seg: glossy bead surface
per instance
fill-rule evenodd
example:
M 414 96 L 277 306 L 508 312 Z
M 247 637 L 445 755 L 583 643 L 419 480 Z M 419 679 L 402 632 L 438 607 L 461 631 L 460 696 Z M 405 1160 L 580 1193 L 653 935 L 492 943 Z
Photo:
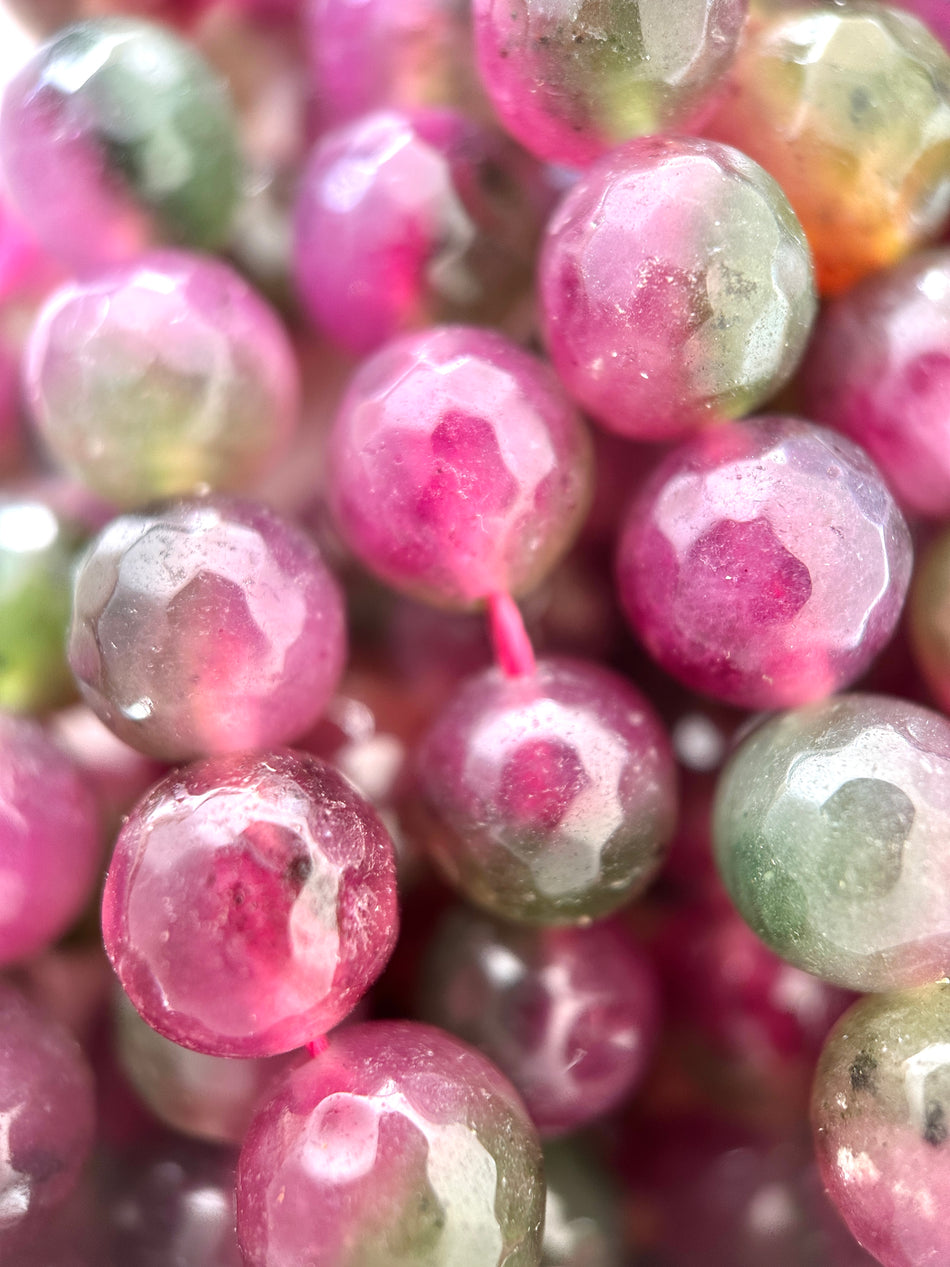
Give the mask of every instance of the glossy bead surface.
M 421 980 L 421 1000 L 423 1017 L 478 1047 L 513 1081 L 542 1137 L 571 1132 L 615 1107 L 631 1094 L 645 1073 L 659 1030 L 658 993 L 646 958 L 619 928 L 607 923 L 579 929 L 533 930 L 512 928 L 459 908 L 443 920 L 426 953 Z
M 88 486 L 117 506 L 136 506 L 159 498 L 214 489 L 237 490 L 254 483 L 285 451 L 298 421 L 298 374 L 288 336 L 273 311 L 227 264 L 202 256 L 173 250 L 147 253 L 129 265 L 56 290 L 44 306 L 30 335 L 24 375 L 34 418 L 51 453 Z
M 533 587 L 564 553 L 580 526 L 590 498 L 591 466 L 590 443 L 581 421 L 548 368 L 497 333 L 461 327 L 443 327 L 404 337 L 379 350 L 356 374 L 338 412 L 328 446 L 328 493 L 339 531 L 364 565 L 392 586 L 438 605 L 467 608 L 496 593 L 520 593 Z
M 0 161 L 12 200 L 46 249 L 80 272 L 131 259 L 156 241 L 213 249 L 225 241 L 238 191 L 239 164 L 234 121 L 225 89 L 198 54 L 169 30 L 134 18 L 112 17 L 87 20 L 59 31 L 8 84 L 0 113 Z
M 950 1258 L 950 1230 L 944 1215 L 950 1196 L 950 1168 L 948 1164 L 950 1107 L 950 986 L 944 983 L 886 997 L 862 999 L 837 1023 L 820 1058 L 813 1091 L 812 1118 L 819 1164 L 827 1190 L 854 1235 L 884 1267 L 937 1267 Z
M 714 814 L 714 839 L 720 873 L 741 915 L 767 944 L 789 962 L 829 981 L 862 991 L 900 989 L 934 981 L 945 975 L 950 961 L 950 915 L 945 898 L 950 866 L 940 845 L 950 817 L 950 721 L 926 708 L 889 697 L 854 694 L 841 696 L 767 720 L 745 739 L 721 775 Z
M 476 0 L 473 5 L 479 66 L 488 92 L 501 121 L 523 145 L 543 159 L 578 168 L 635 136 L 678 128 L 687 121 L 727 69 L 735 53 L 747 7 L 745 0 L 678 0 L 674 6 L 658 0 L 610 0 L 609 4 L 580 5 L 548 0 Z
M 534 1131 L 511 1085 L 481 1054 L 434 1028 L 405 1021 L 351 1026 L 331 1038 L 329 1049 L 288 1077 L 253 1122 L 242 1150 L 238 1176 L 238 1231 L 248 1267 L 386 1267 L 399 1263 L 444 1267 L 538 1267 L 545 1200 L 540 1148 Z
M 777 179 L 798 215 L 814 252 L 820 291 L 837 295 L 871 272 L 892 263 L 938 234 L 950 208 L 950 54 L 916 19 L 896 9 L 871 3 L 843 6 L 828 4 L 813 11 L 798 9 L 751 28 L 730 73 L 729 86 L 714 117 L 705 126 L 709 134 L 748 153 Z
M 549 200 L 538 165 L 502 135 L 453 111 L 428 109 L 409 112 L 379 111 L 322 136 L 301 176 L 295 214 L 295 264 L 297 285 L 312 320 L 327 336 L 354 353 L 368 353 L 396 335 L 437 322 L 497 323 L 528 292 L 532 279 L 533 256 Z
M 142 751 L 168 761 L 291 742 L 313 724 L 332 693 L 341 670 L 345 647 L 343 604 L 339 589 L 309 537 L 262 506 L 217 497 L 180 502 L 116 519 L 95 539 L 78 570 L 68 658 L 87 702 L 120 738 Z
M 15 962 L 38 952 L 65 932 L 92 897 L 100 862 L 99 815 L 96 800 L 78 766 L 32 721 L 0 715 L 0 870 L 3 902 L 0 906 L 0 965 Z
M 781 190 L 761 167 L 733 149 L 693 138 L 650 138 L 630 143 L 598 162 L 573 186 L 549 222 L 538 274 L 545 341 L 557 372 L 577 402 L 607 428 L 633 439 L 669 441 L 709 422 L 746 413 L 773 394 L 790 377 L 804 347 L 816 308 L 811 261 L 802 230 Z
M 619 593 L 629 621 L 658 663 L 688 686 L 740 707 L 766 709 L 802 704 L 848 686 L 864 671 L 894 632 L 910 579 L 912 547 L 908 529 L 880 474 L 862 451 L 842 436 L 794 418 L 765 417 L 722 425 L 692 439 L 664 459 L 632 507 L 619 543 L 617 562 Z
M 265 756 L 246 755 L 209 759 L 170 774 L 133 810 L 121 832 L 106 881 L 103 905 L 103 933 L 107 952 L 126 991 L 142 1017 L 168 1039 L 209 1055 L 246 1057 L 280 1054 L 316 1039 L 346 1016 L 382 969 L 395 943 L 397 920 L 392 841 L 372 807 L 334 769 L 307 755 L 280 752 Z
M 416 759 L 421 791 L 431 814 L 427 843 L 440 868 L 467 899 L 503 918 L 534 925 L 584 923 L 612 912 L 646 887 L 662 861 L 675 817 L 675 774 L 666 736 L 647 702 L 629 682 L 610 671 L 581 661 L 542 660 L 533 676 L 507 677 L 494 668 L 466 680 L 437 718 L 421 745 Z

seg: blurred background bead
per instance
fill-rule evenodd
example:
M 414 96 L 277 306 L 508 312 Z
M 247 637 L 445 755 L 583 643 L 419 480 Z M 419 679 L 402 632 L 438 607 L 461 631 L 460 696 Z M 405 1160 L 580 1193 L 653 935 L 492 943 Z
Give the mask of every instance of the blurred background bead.
M 544 1169 L 546 1188 L 545 1223 L 541 1267 L 622 1267 L 626 1263 L 621 1224 L 621 1189 L 611 1171 L 593 1154 L 591 1149 L 576 1141 L 561 1141 L 544 1146 Z
M 950 712 L 950 530 L 943 530 L 929 545 L 918 563 L 911 592 L 908 623 L 914 659 L 937 705 L 945 712 Z

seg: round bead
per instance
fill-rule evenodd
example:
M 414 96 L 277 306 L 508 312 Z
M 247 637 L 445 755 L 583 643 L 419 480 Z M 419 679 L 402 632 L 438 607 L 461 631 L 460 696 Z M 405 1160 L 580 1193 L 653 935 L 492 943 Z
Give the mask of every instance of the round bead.
M 713 420 L 744 414 L 772 395 L 791 376 L 805 345 L 816 308 L 811 261 L 803 233 L 780 187 L 750 159 L 726 146 L 691 138 L 666 139 L 651 137 L 626 145 L 597 163 L 574 185 L 550 221 L 540 263 L 540 295 L 546 343 L 556 370 L 575 399 L 608 429 L 639 440 L 671 440 Z
M 943 711 L 950 712 L 950 531 L 945 530 L 930 545 L 921 560 L 915 575 L 909 606 L 909 632 L 914 659 L 937 703 Z
M 480 1049 L 513 1081 L 542 1137 L 576 1130 L 622 1102 L 643 1078 L 659 1032 L 658 999 L 653 977 L 644 955 L 618 927 L 605 923 L 586 928 L 530 930 L 501 925 L 461 908 L 444 920 L 426 952 L 422 982 L 422 1015 Z
M 262 506 L 218 497 L 183 502 L 117 518 L 94 540 L 77 573 L 69 659 L 86 701 L 120 738 L 142 751 L 168 761 L 292 742 L 319 717 L 339 678 L 345 651 L 344 611 L 340 590 L 308 535 Z
M 358 371 L 340 407 L 329 441 L 327 490 L 337 524 L 349 547 L 371 571 L 394 587 L 439 605 L 466 608 L 498 593 L 522 593 L 538 583 L 569 546 L 581 523 L 590 498 L 591 460 L 589 436 L 548 368 L 497 333 L 460 327 L 443 327 L 404 337 L 384 347 Z
M 133 810 L 120 833 L 106 882 L 103 904 L 103 933 L 107 952 L 130 999 L 145 1020 L 169 1040 L 210 1055 L 246 1057 L 280 1054 L 313 1041 L 345 1017 L 380 973 L 395 943 L 397 918 L 393 841 L 371 806 L 333 768 L 306 754 L 280 753 L 212 758 L 167 775 Z
M 918 1267 L 950 1261 L 950 1228 L 944 1215 L 950 1198 L 950 1050 L 950 986 L 944 982 L 906 993 L 860 1000 L 839 1022 L 829 1038 L 817 1067 L 812 1100 L 812 1120 L 819 1166 L 825 1186 L 853 1234 L 883 1267 Z
M 892 263 L 939 232 L 950 208 L 950 55 L 914 17 L 882 4 L 839 5 L 830 3 L 810 12 L 804 6 L 752 27 L 733 66 L 728 91 L 706 129 L 708 133 L 747 152 L 778 180 L 802 223 L 814 253 L 819 289 L 825 294 L 840 293 L 871 272 Z
M 950 914 L 946 900 L 950 864 L 940 844 L 950 827 L 950 722 L 935 712 L 896 698 L 855 694 L 841 696 L 769 719 L 744 740 L 721 776 L 714 811 L 714 839 L 720 873 L 741 915 L 767 944 L 789 962 L 824 979 L 860 991 L 903 989 L 944 977 L 950 955 Z
M 152 252 L 94 279 L 63 286 L 49 298 L 32 330 L 26 353 L 25 380 L 34 418 L 50 451 L 77 477 L 116 506 L 135 506 L 163 497 L 215 489 L 240 490 L 255 481 L 285 451 L 298 421 L 298 373 L 289 339 L 275 314 L 228 265 L 207 257 L 174 251 Z
M 3 901 L 0 910 L 0 966 L 24 959 L 46 947 L 70 927 L 94 893 L 101 857 L 98 805 L 80 770 L 33 721 L 0 715 L 0 867 Z
M 468 679 L 442 711 L 420 746 L 417 760 L 420 789 L 431 814 L 427 842 L 439 866 L 469 900 L 503 918 L 534 925 L 582 923 L 612 912 L 646 887 L 662 861 L 675 818 L 675 775 L 668 741 L 652 709 L 630 683 L 610 671 L 580 661 L 554 660 L 539 663 L 533 676 L 507 677 L 494 668 Z
M 675 6 L 656 0 L 623 0 L 602 5 L 568 5 L 541 0 L 473 0 L 479 66 L 489 95 L 502 122 L 523 145 L 543 159 L 571 166 L 583 166 L 620 143 L 640 135 L 678 128 L 687 121 L 716 85 L 735 54 L 747 7 L 746 0 L 676 0 Z
M 242 1150 L 238 1174 L 238 1233 L 249 1267 L 388 1267 L 397 1262 L 466 1267 L 539 1264 L 545 1198 L 538 1138 L 513 1088 L 481 1054 L 436 1029 L 408 1022 L 382 1022 L 350 1026 L 331 1038 L 328 1050 L 288 1076 L 253 1122 Z
M 171 31 L 138 19 L 116 16 L 83 21 L 58 32 L 8 84 L 0 113 L 0 162 L 11 197 L 45 248 L 80 272 L 132 259 L 153 242 L 165 242 L 211 249 L 225 243 L 238 191 L 239 165 L 235 125 L 226 91 L 199 54 Z
M 880 475 L 862 451 L 839 435 L 793 418 L 767 417 L 722 425 L 694 438 L 666 457 L 632 507 L 619 543 L 617 569 L 620 594 L 628 619 L 657 662 L 688 686 L 740 707 L 766 709 L 799 705 L 848 686 L 864 671 L 895 630 L 910 579 L 912 547 L 908 529 Z
M 536 164 L 499 133 L 449 110 L 418 110 L 411 113 L 377 112 L 325 135 L 316 146 L 301 177 L 295 217 L 295 260 L 298 289 L 314 323 L 329 337 L 354 353 L 368 353 L 401 332 L 444 321 L 498 322 L 526 295 L 532 282 L 534 252 L 549 199 Z

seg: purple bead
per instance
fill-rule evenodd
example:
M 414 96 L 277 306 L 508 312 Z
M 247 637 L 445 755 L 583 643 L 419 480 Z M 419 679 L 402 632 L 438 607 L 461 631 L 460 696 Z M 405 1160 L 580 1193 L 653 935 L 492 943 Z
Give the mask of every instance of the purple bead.
M 239 490 L 253 484 L 286 451 L 296 427 L 299 404 L 298 372 L 289 337 L 272 310 L 228 264 L 182 251 L 156 251 L 87 281 L 63 285 L 49 297 L 31 332 L 25 358 L 25 382 L 35 421 L 51 453 L 89 487 L 114 504 L 133 507 L 164 497 L 216 489 Z
M 92 897 L 102 855 L 97 802 L 78 766 L 33 722 L 0 714 L 0 917 L 0 965 L 27 958 L 48 945 L 68 929 Z
M 950 516 L 950 250 L 919 253 L 898 266 L 871 275 L 828 306 L 820 319 L 800 378 L 807 415 L 840 430 L 867 449 L 909 512 L 944 519 Z
M 421 981 L 422 1015 L 479 1048 L 513 1081 L 542 1137 L 570 1132 L 609 1111 L 630 1095 L 645 1073 L 660 1029 L 655 981 L 645 957 L 617 925 L 601 924 L 586 928 L 532 930 L 511 928 L 459 908 L 444 920 L 427 950 Z
M 121 831 L 106 882 L 103 904 L 103 933 L 107 952 L 130 999 L 144 1018 L 167 1039 L 210 1055 L 246 1057 L 280 1054 L 314 1041 L 344 1018 L 379 974 L 396 943 L 397 913 L 392 839 L 370 805 L 333 769 L 307 754 L 282 753 L 213 758 L 171 773 L 135 808 Z
M 834 433 L 793 418 L 771 417 L 721 425 L 694 438 L 667 456 L 632 507 L 620 541 L 617 564 L 619 592 L 630 623 L 657 661 L 684 684 L 742 708 L 767 709 L 795 706 L 845 688 L 861 674 L 890 637 L 899 619 L 910 576 L 913 548 L 906 525 L 877 469 L 857 446 Z
M 431 816 L 427 843 L 441 869 L 469 900 L 503 918 L 532 925 L 584 923 L 612 912 L 646 887 L 662 861 L 675 818 L 675 776 L 668 740 L 650 706 L 627 680 L 599 666 L 564 659 L 539 662 L 534 675 L 512 678 L 493 668 L 465 681 L 422 741 L 417 758 L 420 788 Z
M 93 1079 L 76 1042 L 60 1026 L 28 1002 L 15 988 L 0 982 L 0 1238 L 10 1228 L 22 1222 L 32 1211 L 57 1205 L 73 1189 L 92 1146 L 94 1133 Z
M 394 587 L 441 606 L 470 607 L 496 593 L 519 593 L 533 587 L 564 553 L 579 527 L 590 497 L 591 448 L 583 424 L 548 368 L 497 333 L 461 327 L 443 327 L 404 337 L 383 348 L 358 370 L 338 412 L 329 442 L 328 494 L 338 527 L 350 548 L 371 571 Z
M 170 762 L 243 749 L 258 749 L 293 741 L 316 721 L 337 683 L 345 652 L 344 610 L 340 591 L 311 538 L 261 505 L 214 497 L 174 503 L 149 513 L 126 514 L 108 525 L 91 546 L 77 574 L 68 656 L 86 701 L 120 738 L 142 751 Z
M 449 110 L 374 113 L 325 135 L 317 145 L 301 177 L 296 210 L 295 237 L 296 280 L 304 303 L 318 329 L 353 353 L 366 354 L 404 331 L 440 322 L 498 323 L 528 291 L 532 281 L 534 253 L 550 198 L 536 163 L 498 132 Z
M 544 1187 L 538 1138 L 512 1086 L 481 1054 L 434 1028 L 409 1022 L 375 1023 L 351 1026 L 331 1039 L 329 1049 L 288 1077 L 253 1122 L 242 1150 L 238 1174 L 238 1233 L 249 1267 L 391 1267 L 394 1263 L 534 1267 L 539 1263 L 544 1207 Z
M 706 140 L 647 138 L 628 144 L 601 160 L 573 186 L 549 223 L 538 274 L 545 339 L 555 368 L 576 401 L 609 429 L 633 439 L 669 441 L 717 419 L 745 414 L 767 399 L 790 377 L 804 348 L 816 307 L 811 260 L 804 234 L 779 186 L 757 165 L 736 150 Z

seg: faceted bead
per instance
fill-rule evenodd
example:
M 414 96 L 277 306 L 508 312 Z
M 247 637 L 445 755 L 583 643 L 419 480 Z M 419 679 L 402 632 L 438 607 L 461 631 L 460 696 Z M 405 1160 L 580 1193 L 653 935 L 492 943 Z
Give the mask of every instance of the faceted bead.
M 895 261 L 938 234 L 950 208 L 950 54 L 918 21 L 907 14 L 880 4 L 840 5 L 830 3 L 813 11 L 799 8 L 752 27 L 735 62 L 717 112 L 704 127 L 708 134 L 745 151 L 775 176 L 798 215 L 814 252 L 819 288 L 823 294 L 839 294 L 866 275 Z
M 714 814 L 714 837 L 720 873 L 741 915 L 767 944 L 787 961 L 828 981 L 861 991 L 902 989 L 934 981 L 946 975 L 950 946 L 950 911 L 946 902 L 950 863 L 940 843 L 950 828 L 950 724 L 943 716 L 909 702 L 882 696 L 843 695 L 765 721 L 744 740 L 721 776 Z
M 629 621 L 657 662 L 688 686 L 743 708 L 768 709 L 798 705 L 846 687 L 865 670 L 896 628 L 910 577 L 913 550 L 908 529 L 879 473 L 860 448 L 834 433 L 793 418 L 767 417 L 722 425 L 694 438 L 666 457 L 632 507 L 617 551 L 618 588 Z
M 381 971 L 395 943 L 397 918 L 392 840 L 373 809 L 340 774 L 314 757 L 286 752 L 211 758 L 170 774 L 133 810 L 121 832 L 106 881 L 103 905 L 103 933 L 107 952 L 132 1003 L 153 1028 L 172 1041 L 209 1055 L 247 1057 L 279 1054 L 313 1041 L 345 1017 Z
M 298 375 L 289 338 L 273 311 L 228 265 L 207 257 L 176 251 L 152 252 L 88 281 L 63 286 L 48 299 L 30 335 L 25 364 L 26 385 L 36 423 L 52 454 L 97 493 L 118 506 L 135 506 L 163 497 L 215 489 L 240 490 L 258 479 L 286 450 L 298 420 Z
M 167 761 L 246 749 L 259 749 L 295 740 L 316 721 L 337 683 L 345 652 L 344 610 L 340 590 L 309 536 L 262 506 L 212 496 L 118 517 L 93 542 L 78 571 L 68 655 L 85 700 L 121 739 L 144 752 Z
M 0 909 L 0 966 L 24 959 L 43 949 L 68 929 L 93 895 L 99 869 L 101 851 L 97 802 L 78 766 L 32 721 L 0 715 L 0 870 L 3 900 Z
M 60 30 L 8 84 L 0 113 L 0 164 L 12 199 L 43 245 L 80 273 L 133 259 L 151 244 L 165 242 L 212 250 L 226 241 L 238 192 L 239 162 L 234 120 L 226 91 L 197 52 L 169 30 L 135 18 L 118 16 L 88 20 Z
M 800 378 L 804 407 L 809 417 L 839 429 L 867 449 L 909 512 L 942 519 L 950 517 L 950 250 L 917 253 L 901 264 L 870 276 L 829 305 L 820 318 Z
M 336 523 L 346 542 L 367 568 L 392 586 L 440 606 L 468 608 L 496 593 L 522 593 L 537 584 L 566 550 L 582 522 L 591 493 L 590 443 L 581 421 L 549 369 L 496 332 L 444 326 L 398 339 L 375 354 L 356 374 L 337 414 L 329 443 L 327 488 Z
M 409 1022 L 380 1022 L 351 1026 L 331 1037 L 329 1049 L 292 1073 L 253 1121 L 242 1151 L 238 1174 L 238 1232 L 248 1267 L 394 1267 L 396 1263 L 447 1267 L 538 1267 L 545 1200 L 540 1149 L 535 1132 L 513 1088 L 483 1055 L 436 1029 Z
M 571 189 L 549 223 L 540 264 L 540 298 L 546 343 L 556 369 L 574 399 L 607 428 L 633 439 L 667 441 L 685 435 L 705 423 L 743 414 L 771 396 L 790 377 L 804 348 L 816 308 L 811 261 L 805 237 L 782 191 L 762 169 L 736 150 L 693 138 L 649 138 L 628 144 L 597 163 Z
M 950 986 L 945 982 L 905 993 L 860 1000 L 840 1021 L 825 1046 L 816 1073 L 812 1103 L 812 1121 L 823 1184 L 852 1232 L 883 1267 L 936 1267 L 950 1260 L 950 1227 L 945 1216 L 950 1196 L 950 1044 Z
M 551 197 L 536 163 L 498 132 L 449 110 L 379 111 L 322 136 L 301 177 L 296 208 L 295 255 L 297 285 L 310 316 L 321 331 L 353 353 L 368 353 L 399 333 L 439 322 L 497 323 L 528 293 L 532 280 L 534 252 Z
M 9 984 L 0 981 L 0 1237 L 34 1211 L 57 1205 L 73 1188 L 94 1142 L 93 1076 L 73 1038 Z
M 618 926 L 604 923 L 585 928 L 535 930 L 512 928 L 459 907 L 441 923 L 427 950 L 421 978 L 422 1016 L 482 1050 L 513 1081 L 542 1137 L 570 1132 L 606 1113 L 629 1096 L 645 1074 L 659 1031 L 658 999 L 652 974 L 644 955 Z
M 474 0 L 474 10 L 479 70 L 501 121 L 523 145 L 543 159 L 573 167 L 582 166 L 635 136 L 681 128 L 714 89 L 735 54 L 747 7 L 746 0 L 676 0 L 675 5 L 656 0 L 610 0 L 605 4 L 569 4 L 558 0 Z
M 503 918 L 534 925 L 585 923 L 614 911 L 647 886 L 661 863 L 675 818 L 675 775 L 668 741 L 652 709 L 631 684 L 613 672 L 581 661 L 553 660 L 540 662 L 534 675 L 508 678 L 494 668 L 466 680 L 438 717 L 419 748 L 417 760 L 421 792 L 431 814 L 427 842 L 440 868 L 470 901 Z
M 944 530 L 929 546 L 921 559 L 914 578 L 909 607 L 909 632 L 914 659 L 938 706 L 945 712 L 950 712 L 950 531 Z

